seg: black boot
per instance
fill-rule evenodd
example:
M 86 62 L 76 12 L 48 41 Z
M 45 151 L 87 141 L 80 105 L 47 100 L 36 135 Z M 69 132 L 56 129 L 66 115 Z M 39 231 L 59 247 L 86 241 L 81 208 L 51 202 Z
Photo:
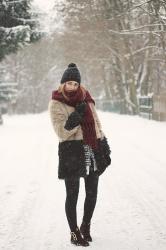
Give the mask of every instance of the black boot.
M 92 242 L 92 238 L 90 234 L 90 223 L 88 223 L 82 222 L 80 229 L 80 231 L 83 236 L 84 240 L 89 241 L 87 242 Z
M 86 240 L 82 238 L 79 228 L 77 227 L 75 231 L 71 232 L 71 243 L 76 245 L 79 246 L 86 246 L 84 247 L 89 246 L 89 244 Z

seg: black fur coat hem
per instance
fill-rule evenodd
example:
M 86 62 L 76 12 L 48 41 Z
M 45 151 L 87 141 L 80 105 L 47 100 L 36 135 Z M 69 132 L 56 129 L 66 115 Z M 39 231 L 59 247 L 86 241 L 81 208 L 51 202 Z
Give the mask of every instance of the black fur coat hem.
M 73 140 L 69 141 L 59 142 L 58 151 L 59 158 L 58 173 L 58 178 L 61 179 L 69 178 L 86 177 L 85 155 L 83 144 L 83 140 Z M 111 164 L 111 159 L 110 157 L 111 151 L 106 138 L 105 136 L 102 140 L 98 138 L 98 144 L 99 146 L 97 150 L 93 150 L 97 166 L 97 174 L 100 175 L 104 172 L 107 167 Z

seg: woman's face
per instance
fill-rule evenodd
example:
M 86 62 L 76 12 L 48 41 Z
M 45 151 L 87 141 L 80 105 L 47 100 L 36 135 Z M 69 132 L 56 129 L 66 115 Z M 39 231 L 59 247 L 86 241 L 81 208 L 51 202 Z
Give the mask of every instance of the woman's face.
M 79 86 L 79 83 L 74 81 L 69 81 L 65 83 L 65 90 L 70 92 L 71 91 L 76 91 Z

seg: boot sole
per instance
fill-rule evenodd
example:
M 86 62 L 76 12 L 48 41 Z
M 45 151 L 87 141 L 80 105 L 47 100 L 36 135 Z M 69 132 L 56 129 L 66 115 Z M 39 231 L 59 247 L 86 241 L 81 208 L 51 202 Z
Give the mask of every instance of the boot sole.
M 89 244 L 87 245 L 82 245 L 79 243 L 71 241 L 71 245 L 72 244 L 76 246 L 81 246 L 85 247 L 89 246 Z

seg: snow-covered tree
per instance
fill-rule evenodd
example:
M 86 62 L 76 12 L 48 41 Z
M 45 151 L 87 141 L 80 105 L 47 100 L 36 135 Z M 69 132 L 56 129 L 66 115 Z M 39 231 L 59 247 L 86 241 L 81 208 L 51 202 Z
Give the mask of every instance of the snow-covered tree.
M 41 38 L 41 33 L 38 29 L 38 25 L 37 14 L 32 12 L 30 6 L 32 0 L 0 0 L 0 63 L 4 59 L 5 55 L 15 52 L 20 48 L 22 48 L 24 44 L 29 44 L 38 40 Z M 1 64 L 0 67 L 0 75 L 1 73 L 0 80 L 0 123 L 2 123 L 2 111 L 7 108 L 9 103 L 16 101 L 16 94 L 17 92 L 16 87 L 19 83 L 15 82 L 6 81 L 4 75 L 6 73 Z
M 166 88 L 166 74 L 165 65 L 166 61 L 165 36 L 166 18 L 165 1 L 129 0 L 87 0 L 83 1 L 79 0 L 57 0 L 53 8 L 48 11 L 42 19 L 43 30 L 49 33 L 40 42 L 31 46 L 27 46 L 24 50 L 20 50 L 16 57 L 11 56 L 7 58 L 6 62 L 13 82 L 19 81 L 19 105 L 17 107 L 17 112 L 39 112 L 47 108 L 48 99 L 51 89 L 57 86 L 64 69 L 70 61 L 77 62 L 82 74 L 82 83 L 91 88 L 96 99 L 102 99 L 103 106 L 118 109 L 122 113 L 137 114 L 139 111 L 139 106 L 138 97 L 148 95 L 153 92 L 159 93 Z
M 14 52 L 19 48 L 21 48 L 23 44 L 25 44 L 33 42 L 37 40 L 41 37 L 41 33 L 37 30 L 36 25 L 37 27 L 37 21 L 36 14 L 32 13 L 31 14 L 30 7 L 31 0 L 0 0 L 0 60 L 2 60 L 6 54 L 8 54 L 12 52 Z
M 2 116 L 3 113 L 7 113 L 7 111 L 11 110 L 11 113 L 13 110 L 11 109 L 13 109 L 16 103 L 17 97 L 18 88 L 17 90 L 18 85 L 17 82 L 11 82 L 7 81 L 7 75 L 5 67 L 1 66 L 0 67 L 0 125 L 3 123 Z
M 158 82 L 159 71 L 163 68 L 165 59 L 165 24 L 164 19 L 166 18 L 165 5 L 165 1 L 119 0 L 82 1 L 76 0 L 66 0 L 65 5 L 63 9 L 63 13 L 65 17 L 65 25 L 66 29 L 61 38 L 61 42 L 60 47 L 63 52 L 63 60 L 68 62 L 71 59 L 77 61 L 81 67 L 87 81 L 97 96 L 104 90 L 105 93 L 102 98 L 109 99 L 121 103 L 120 108 L 123 113 L 137 114 L 139 112 L 138 101 L 139 94 L 146 95 L 153 91 L 157 84 L 161 84 L 161 78 Z M 158 69 L 156 69 L 156 55 L 159 62 Z M 164 79 L 164 73 L 159 76 Z

